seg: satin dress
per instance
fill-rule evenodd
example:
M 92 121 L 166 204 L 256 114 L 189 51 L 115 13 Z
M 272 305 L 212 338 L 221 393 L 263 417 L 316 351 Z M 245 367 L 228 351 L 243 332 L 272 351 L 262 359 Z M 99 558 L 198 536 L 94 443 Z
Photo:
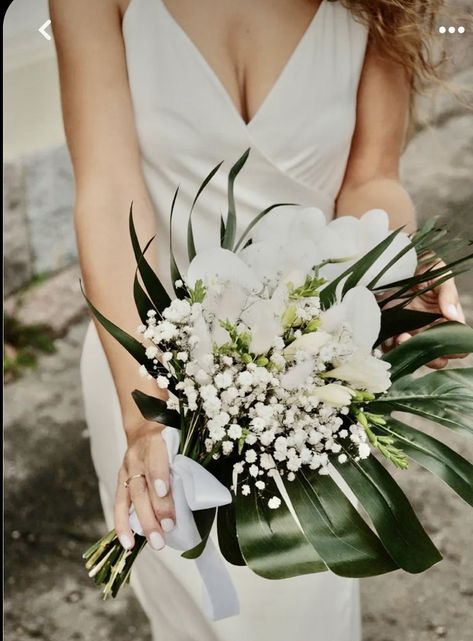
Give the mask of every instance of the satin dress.
M 175 188 L 181 186 L 173 222 L 173 242 L 178 265 L 186 267 L 186 231 L 188 211 L 198 188 L 210 169 L 222 160 L 226 162 L 203 193 L 193 216 L 197 249 L 219 244 L 220 215 L 227 210 L 227 170 L 249 146 L 251 154 L 237 181 L 235 192 L 239 226 L 242 231 L 259 211 L 278 201 L 320 207 L 331 220 L 334 210 L 334 202 L 343 180 L 355 125 L 357 92 L 367 44 L 367 32 L 340 3 L 324 0 L 255 116 L 246 124 L 216 74 L 161 0 L 131 0 L 122 24 L 129 81 L 145 179 L 154 206 L 158 229 L 158 269 L 163 283 L 169 288 L 169 212 Z M 358 582 L 327 572 L 278 581 L 263 580 L 247 568 L 228 566 L 240 598 L 241 614 L 215 623 L 206 619 L 200 608 L 201 584 L 194 562 L 182 559 L 177 551 L 167 548 L 157 553 L 147 546 L 134 567 L 131 583 L 151 623 L 154 641 L 361 641 Z M 118 471 L 126 446 L 117 396 L 110 370 L 95 328 L 91 323 L 85 340 L 81 365 L 85 410 L 104 512 L 109 526 L 113 526 L 112 510 Z

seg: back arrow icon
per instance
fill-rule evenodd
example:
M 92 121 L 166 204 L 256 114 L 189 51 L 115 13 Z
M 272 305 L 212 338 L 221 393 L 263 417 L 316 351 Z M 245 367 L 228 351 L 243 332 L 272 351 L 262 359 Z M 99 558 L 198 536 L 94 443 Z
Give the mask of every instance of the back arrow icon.
M 50 41 L 51 39 L 51 35 L 45 30 L 51 25 L 51 21 L 49 18 L 38 30 L 46 39 Z

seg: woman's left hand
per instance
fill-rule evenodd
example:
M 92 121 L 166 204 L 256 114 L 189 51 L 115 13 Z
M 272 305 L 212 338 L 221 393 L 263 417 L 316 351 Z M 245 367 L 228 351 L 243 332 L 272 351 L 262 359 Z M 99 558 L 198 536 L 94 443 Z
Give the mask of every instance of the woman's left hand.
M 436 322 L 454 321 L 465 323 L 465 316 L 460 302 L 456 285 L 453 278 L 443 283 L 431 290 L 415 298 L 407 307 L 409 309 L 431 313 L 436 313 L 441 314 L 443 318 Z M 421 332 L 424 328 L 411 333 L 406 332 L 394 337 L 385 343 L 385 347 L 387 350 L 410 339 L 412 335 Z M 442 357 L 435 360 L 428 364 L 428 367 L 435 369 L 441 369 L 445 367 L 450 359 L 461 358 L 465 358 L 464 354 L 457 354 L 446 357 Z M 422 266 L 417 269 L 418 274 L 423 273 L 428 267 Z M 435 267 L 442 267 L 445 263 L 440 263 Z M 424 283 L 422 287 L 427 286 Z

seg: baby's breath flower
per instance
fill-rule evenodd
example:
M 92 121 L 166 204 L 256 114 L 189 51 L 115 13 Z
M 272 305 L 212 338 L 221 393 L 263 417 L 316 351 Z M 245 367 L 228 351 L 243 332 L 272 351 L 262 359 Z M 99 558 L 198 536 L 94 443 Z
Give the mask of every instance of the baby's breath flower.
M 268 501 L 268 507 L 271 509 L 277 509 L 279 508 L 281 504 L 281 500 L 279 497 L 275 496 L 274 496 Z
M 169 385 L 169 381 L 167 377 L 161 375 L 159 376 L 158 376 L 156 380 L 158 385 L 161 389 L 167 389 Z

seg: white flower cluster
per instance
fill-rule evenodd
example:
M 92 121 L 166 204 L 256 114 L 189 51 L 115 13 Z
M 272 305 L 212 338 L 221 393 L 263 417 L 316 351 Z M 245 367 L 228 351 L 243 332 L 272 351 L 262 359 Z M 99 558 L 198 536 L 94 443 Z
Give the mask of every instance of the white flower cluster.
M 159 320 L 151 310 L 146 325 L 140 326 L 139 331 L 148 342 L 146 353 L 155 369 L 165 367 L 166 374 L 157 375 L 157 385 L 163 389 L 168 388 L 170 379 L 175 382 L 173 388 L 180 401 L 171 393 L 167 402 L 170 409 L 184 408 L 205 456 L 217 458 L 231 456 L 242 494 L 250 494 L 252 484 L 268 501 L 269 508 L 278 508 L 281 499 L 265 491 L 265 477 L 279 474 L 292 481 L 302 465 L 328 475 L 331 454 L 342 463 L 347 460 L 347 447 L 356 458 L 366 458 L 371 453 L 365 430 L 349 412 L 353 398 L 360 391 L 378 391 L 381 373 L 385 379 L 387 366 L 354 340 L 354 333 L 340 302 L 337 318 L 331 312 L 322 312 L 317 290 L 307 293 L 285 284 L 285 294 L 274 312 L 274 295 L 246 295 L 232 323 L 220 317 L 222 306 L 218 304 L 229 288 L 216 281 L 207 286 L 201 302 L 174 299 Z M 271 331 L 265 334 L 247 311 L 253 307 L 258 309 L 258 318 L 268 319 L 261 309 L 270 308 L 278 324 L 268 321 Z M 256 335 L 258 345 L 266 345 L 263 353 L 254 353 Z

